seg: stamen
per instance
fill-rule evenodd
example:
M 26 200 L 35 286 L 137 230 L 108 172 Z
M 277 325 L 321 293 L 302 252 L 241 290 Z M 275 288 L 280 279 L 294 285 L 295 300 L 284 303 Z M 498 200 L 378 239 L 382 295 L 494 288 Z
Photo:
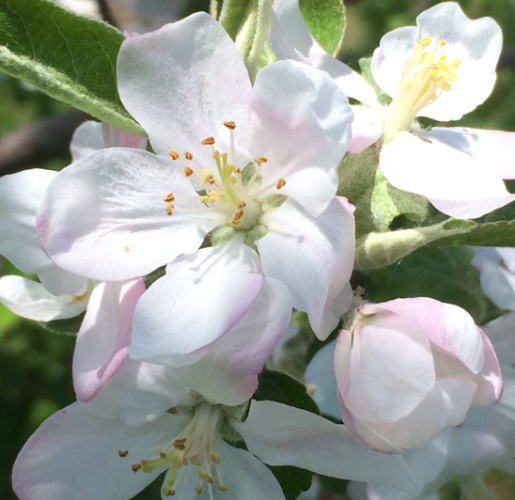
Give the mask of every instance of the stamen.
M 175 207 L 173 203 L 169 203 L 166 208 L 166 211 L 167 215 L 172 216 L 172 211 Z
M 428 36 L 425 37 L 424 37 L 420 40 L 420 44 L 424 47 L 426 47 L 430 45 L 432 41 L 432 37 Z
M 200 478 L 207 481 L 211 476 L 210 475 L 206 470 L 200 467 L 198 467 L 198 474 Z
M 210 169 L 206 168 L 204 168 L 201 173 L 200 177 L 200 181 L 202 185 L 211 184 L 215 184 L 216 180 L 212 174 Z
M 276 188 L 277 189 L 279 190 L 286 185 L 286 182 L 284 178 L 281 178 L 277 181 Z
M 178 152 L 175 150 L 169 150 L 168 153 L 171 159 L 174 160 L 178 160 L 180 156 Z
M 188 177 L 192 175 L 193 175 L 194 171 L 190 166 L 186 166 L 185 168 L 184 166 L 184 174 L 187 178 Z
M 210 136 L 202 140 L 201 143 L 203 145 L 214 145 L 215 143 L 215 138 Z
M 441 38 L 438 42 L 438 44 L 441 48 L 442 47 L 446 45 L 446 40 L 442 39 Z
M 246 203 L 243 201 L 239 201 L 238 206 L 239 209 L 245 208 L 246 207 Z
M 164 488 L 162 490 L 163 495 L 166 496 L 174 496 L 176 493 L 176 491 L 172 489 Z
M 220 464 L 220 460 L 219 455 L 215 452 L 210 452 L 209 457 L 210 455 L 211 460 L 216 464 Z
M 160 457 L 162 458 L 166 458 L 167 456 L 167 455 L 164 451 L 160 451 L 159 454 Z
M 233 130 L 236 128 L 236 125 L 234 121 L 229 121 L 227 122 L 223 122 L 223 125 L 228 128 L 228 129 Z
M 193 160 L 194 157 L 192 153 L 187 151 L 187 152 L 184 153 L 184 157 L 188 160 L 190 161 Z
M 245 215 L 245 211 L 242 209 L 238 209 L 233 216 L 233 218 L 229 221 L 230 225 L 240 225 L 242 217 Z
M 175 197 L 173 193 L 169 193 L 164 197 L 163 201 L 167 202 L 171 202 L 175 201 Z
M 185 450 L 185 444 L 187 440 L 186 438 L 178 438 L 174 440 L 173 445 L 176 448 L 180 450 Z
M 124 250 L 127 251 L 129 251 L 129 244 L 125 244 L 124 246 Z
M 219 490 L 224 493 L 228 491 L 229 489 L 228 487 L 223 485 L 219 483 L 217 485 Z
M 203 494 L 204 488 L 201 486 L 197 486 L 195 489 L 196 493 L 200 495 L 202 492 Z
M 142 468 L 142 464 L 140 463 L 136 463 L 138 464 L 133 464 L 131 465 L 132 471 L 136 473 L 136 472 Z
M 123 458 L 128 456 L 129 452 L 128 450 L 119 450 L 118 453 L 119 456 Z
M 198 466 L 202 463 L 197 455 L 193 455 L 188 458 L 193 465 Z
M 268 161 L 266 157 L 261 156 L 259 157 L 255 160 L 258 165 L 262 165 L 260 164 L 265 163 Z

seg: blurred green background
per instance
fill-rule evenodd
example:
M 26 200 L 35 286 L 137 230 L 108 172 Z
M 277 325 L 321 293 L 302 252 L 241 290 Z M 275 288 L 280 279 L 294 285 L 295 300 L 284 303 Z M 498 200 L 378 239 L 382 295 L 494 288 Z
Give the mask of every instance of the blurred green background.
M 0 499 L 11 500 L 16 498 L 10 486 L 11 469 L 17 453 L 27 439 L 50 414 L 74 401 L 70 367 L 75 338 L 50 334 L 34 323 L 17 317 L 0 304 Z M 459 2 L 469 17 L 491 16 L 501 25 L 504 35 L 504 49 L 495 90 L 487 102 L 461 121 L 462 125 L 515 131 L 515 0 L 463 0 Z M 400 26 L 413 25 L 416 15 L 439 2 L 428 0 L 355 0 L 347 2 L 347 28 L 345 36 L 345 60 L 349 62 L 371 54 L 384 33 Z M 66 110 L 64 105 L 34 90 L 29 90 L 19 81 L 0 75 L 0 135 L 6 134 L 45 116 Z M 157 483 L 136 497 L 141 500 L 160 498 L 159 487 Z M 60 169 L 66 165 L 70 158 L 59 158 L 45 164 L 37 163 L 38 167 Z M 14 274 L 18 271 L 8 262 L 0 256 L 0 275 Z M 500 487 L 502 499 L 515 498 L 513 485 L 508 489 Z M 186 5 L 186 10 L 192 10 L 193 5 Z M 499 485 L 503 480 L 497 477 Z

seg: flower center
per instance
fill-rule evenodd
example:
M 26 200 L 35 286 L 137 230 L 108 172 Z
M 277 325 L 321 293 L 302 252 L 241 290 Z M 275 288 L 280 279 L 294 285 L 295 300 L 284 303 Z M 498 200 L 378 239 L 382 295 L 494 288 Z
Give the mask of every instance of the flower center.
M 158 450 L 154 457 L 130 465 L 135 474 L 140 470 L 146 473 L 150 473 L 161 467 L 169 465 L 162 487 L 163 496 L 174 496 L 188 466 L 197 467 L 198 481 L 195 491 L 200 495 L 207 486 L 211 500 L 213 497 L 212 488 L 215 483 L 221 492 L 228 492 L 228 487 L 223 484 L 221 462 L 220 458 L 216 451 L 216 439 L 218 431 L 222 423 L 222 408 L 208 403 L 203 403 L 196 407 L 192 419 L 182 432 L 171 440 L 152 449 Z M 130 454 L 129 450 L 119 450 L 118 455 L 123 458 Z
M 201 141 L 201 145 L 211 147 L 212 151 L 213 164 L 210 168 L 197 162 L 191 152 L 184 152 L 183 157 L 175 150 L 168 151 L 170 158 L 183 164 L 185 176 L 196 180 L 204 189 L 198 193 L 198 201 L 213 210 L 223 215 L 226 219 L 228 224 L 236 230 L 248 232 L 257 225 L 263 212 L 262 207 L 264 201 L 274 195 L 286 185 L 286 179 L 280 178 L 272 184 L 265 186 L 261 186 L 261 165 L 267 162 L 266 157 L 259 157 L 251 164 L 247 166 L 239 166 L 235 165 L 234 131 L 237 127 L 234 121 L 224 122 L 224 126 L 230 130 L 230 152 L 222 152 L 215 148 L 215 137 L 209 137 Z M 175 211 L 180 211 L 180 207 L 175 207 L 176 199 L 174 193 L 170 192 L 163 199 L 167 204 L 165 211 L 171 217 Z M 187 213 L 192 213 L 190 208 Z
M 385 114 L 385 121 L 389 130 L 394 133 L 409 129 L 418 112 L 437 100 L 443 93 L 451 90 L 452 85 L 458 78 L 456 69 L 462 62 L 458 59 L 448 60 L 448 55 L 442 51 L 446 45 L 446 41 L 442 39 L 437 42 L 432 49 L 428 48 L 433 42 L 431 37 L 427 36 L 414 44 L 413 53 L 405 62 L 402 70 L 400 82 L 397 93 Z

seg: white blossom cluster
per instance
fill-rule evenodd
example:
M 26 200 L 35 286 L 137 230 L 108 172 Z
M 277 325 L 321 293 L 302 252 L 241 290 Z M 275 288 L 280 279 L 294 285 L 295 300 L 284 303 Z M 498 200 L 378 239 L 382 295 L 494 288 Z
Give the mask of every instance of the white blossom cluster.
M 270 46 L 279 60 L 261 69 L 252 84 L 237 46 L 217 21 L 201 12 L 153 32 L 127 37 L 117 60 L 118 91 L 124 106 L 147 133 L 148 140 L 103 123 L 87 122 L 77 129 L 71 147 L 73 162 L 60 172 L 34 169 L 0 178 L 0 252 L 25 274 L 37 275 L 38 281 L 16 275 L 0 278 L 0 301 L 18 315 L 42 322 L 66 320 L 84 314 L 73 357 L 73 382 L 78 401 L 49 417 L 26 443 L 13 468 L 13 486 L 20 500 L 128 500 L 160 476 L 162 497 L 240 500 L 284 500 L 284 493 L 267 465 L 290 465 L 350 481 L 349 494 L 353 499 L 385 500 L 432 499 L 450 477 L 463 476 L 464 489 L 492 466 L 515 474 L 514 400 L 515 313 L 507 314 L 480 329 L 465 309 L 424 297 L 398 299 L 378 304 L 366 303 L 350 287 L 356 248 L 354 206 L 337 194 L 341 159 L 377 145 L 380 169 L 392 187 L 424 197 L 441 213 L 460 219 L 477 218 L 514 200 L 502 179 L 515 179 L 515 138 L 512 133 L 468 128 L 420 127 L 417 116 L 445 122 L 458 119 L 484 101 L 493 89 L 503 35 L 492 18 L 469 20 L 455 2 L 441 3 L 419 15 L 416 27 L 403 27 L 384 35 L 370 65 L 375 81 L 392 102 L 384 106 L 362 76 L 321 49 L 306 27 L 297 0 L 276 0 L 269 33 Z M 315 386 L 314 398 L 328 418 L 286 404 L 252 399 L 265 363 L 283 342 L 294 310 L 305 312 L 314 335 L 323 342 L 347 318 L 336 339 L 319 350 L 306 370 L 305 381 Z M 515 310 L 514 250 L 479 249 L 474 260 L 485 292 L 501 309 Z

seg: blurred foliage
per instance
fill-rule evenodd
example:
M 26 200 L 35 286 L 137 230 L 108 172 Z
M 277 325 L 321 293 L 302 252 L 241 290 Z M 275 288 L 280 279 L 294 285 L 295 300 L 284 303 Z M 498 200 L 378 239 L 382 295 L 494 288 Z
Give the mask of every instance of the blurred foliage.
M 71 374 L 71 362 L 74 344 L 74 337 L 50 334 L 35 323 L 20 319 L 0 304 L 0 465 L 0 499 L 15 500 L 10 484 L 11 468 L 18 451 L 43 420 L 60 408 L 74 401 Z M 471 17 L 491 16 L 501 25 L 504 35 L 505 57 L 494 92 L 485 104 L 462 119 L 460 125 L 515 130 L 515 55 L 515 0 L 460 0 L 463 9 Z M 353 0 L 346 3 L 346 29 L 343 48 L 344 59 L 349 62 L 370 56 L 384 33 L 400 26 L 414 24 L 416 15 L 439 2 L 428 0 Z M 0 135 L 11 131 L 41 117 L 64 110 L 66 106 L 38 92 L 33 91 L 19 81 L 0 75 Z M 417 276 L 412 276 L 408 287 L 402 278 L 409 279 L 411 261 L 427 257 L 427 252 L 439 254 L 445 262 L 445 270 L 451 277 L 453 270 L 457 272 L 461 263 L 454 269 L 452 260 L 446 251 L 439 249 L 420 252 L 397 266 L 388 268 L 371 276 L 368 285 L 379 301 L 400 295 L 411 296 L 416 288 Z M 472 304 L 477 297 L 468 287 L 474 288 L 477 277 L 468 275 L 461 291 L 456 290 L 456 296 L 448 298 L 448 302 Z M 157 500 L 160 496 L 160 482 L 156 481 L 135 498 L 139 500 Z M 488 479 L 499 488 L 510 489 L 511 496 L 504 498 L 515 498 L 512 480 L 491 474 Z M 17 273 L 15 269 L 0 256 L 0 275 Z M 66 165 L 63 161 L 41 166 L 58 169 Z M 490 315 L 490 306 L 479 314 Z

